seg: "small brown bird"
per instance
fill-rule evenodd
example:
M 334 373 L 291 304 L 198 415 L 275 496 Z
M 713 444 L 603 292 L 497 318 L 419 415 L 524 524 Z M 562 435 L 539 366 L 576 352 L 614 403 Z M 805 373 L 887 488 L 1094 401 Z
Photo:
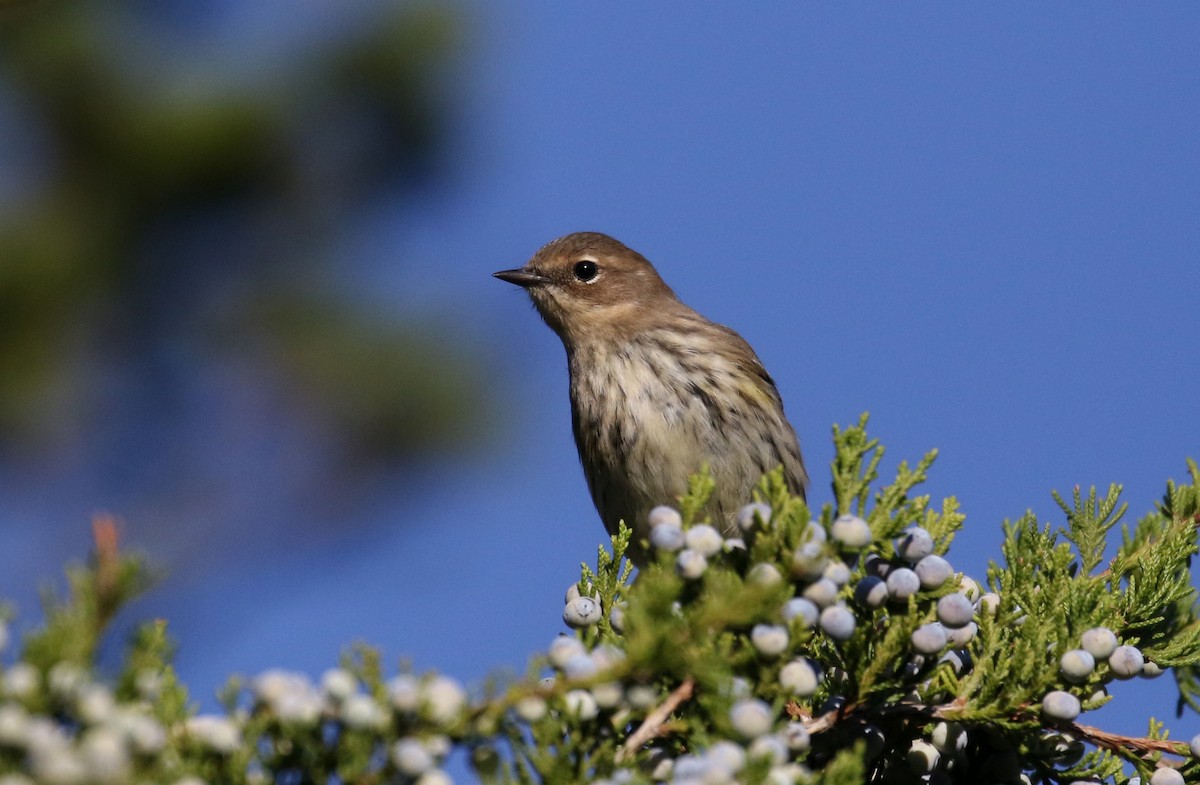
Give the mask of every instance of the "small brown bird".
M 640 566 L 647 560 L 642 543 L 649 535 L 648 511 L 659 504 L 674 504 L 685 493 L 689 476 L 708 464 L 717 487 L 707 510 L 712 523 L 728 533 L 736 532 L 735 516 L 762 475 L 782 465 L 790 491 L 803 497 L 807 478 L 796 434 L 784 415 L 781 398 L 773 381 L 748 343 L 731 329 L 709 321 L 680 301 L 643 256 L 603 233 L 581 232 L 562 237 L 541 248 L 523 268 L 496 272 L 495 277 L 526 288 L 539 314 L 561 339 L 567 352 L 574 437 L 593 501 L 610 535 L 622 520 L 634 531 L 629 557 Z

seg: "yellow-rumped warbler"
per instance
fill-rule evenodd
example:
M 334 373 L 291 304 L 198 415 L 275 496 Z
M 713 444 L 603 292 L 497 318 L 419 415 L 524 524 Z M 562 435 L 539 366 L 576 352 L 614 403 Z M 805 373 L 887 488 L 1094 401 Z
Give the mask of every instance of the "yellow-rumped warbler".
M 611 535 L 623 520 L 634 532 L 629 556 L 639 565 L 646 561 L 641 542 L 649 536 L 648 512 L 657 505 L 673 503 L 685 492 L 689 476 L 708 464 L 717 487 L 707 511 L 715 525 L 730 533 L 737 529 L 733 519 L 762 475 L 782 465 L 790 491 L 803 497 L 807 479 L 796 434 L 784 416 L 781 398 L 773 381 L 748 343 L 731 329 L 709 321 L 680 301 L 643 256 L 605 234 L 581 231 L 545 244 L 523 268 L 496 272 L 495 277 L 526 288 L 539 314 L 561 339 L 568 355 L 573 433 L 594 504 Z

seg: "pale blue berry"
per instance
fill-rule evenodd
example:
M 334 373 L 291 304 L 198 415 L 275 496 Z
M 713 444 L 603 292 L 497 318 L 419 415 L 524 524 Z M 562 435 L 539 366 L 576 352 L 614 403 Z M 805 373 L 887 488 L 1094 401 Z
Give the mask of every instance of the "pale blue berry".
M 707 524 L 698 524 L 688 529 L 685 535 L 685 547 L 706 557 L 711 556 L 721 551 L 724 541 L 722 536 L 718 530 Z
M 357 693 L 346 697 L 341 707 L 341 716 L 343 721 L 348 727 L 360 729 L 379 730 L 386 726 L 388 719 L 388 715 L 370 695 Z
M 438 675 L 423 684 L 422 689 L 426 714 L 434 722 L 441 725 L 449 725 L 456 721 L 465 707 L 467 700 L 467 695 L 461 684 L 452 677 Z
M 1144 678 L 1149 679 L 1153 679 L 1162 675 L 1164 671 L 1162 667 L 1155 663 L 1147 659 L 1144 664 L 1140 675 Z
M 599 622 L 602 617 L 602 611 L 600 603 L 591 597 L 577 597 L 565 605 L 562 615 L 564 623 L 573 628 L 579 629 L 591 626 Z
M 759 563 L 750 568 L 747 575 L 748 581 L 756 585 L 763 586 L 772 586 L 777 585 L 783 581 L 783 577 L 779 570 L 775 565 L 768 563 Z
M 1042 712 L 1049 720 L 1068 722 L 1077 718 L 1081 711 L 1081 704 L 1077 697 L 1065 691 L 1056 690 L 1049 693 L 1042 700 Z
M 436 768 L 428 771 L 418 777 L 413 785 L 454 785 L 451 777 L 443 770 Z
M 744 532 L 748 532 L 761 525 L 766 526 L 770 521 L 772 513 L 771 507 L 763 503 L 756 502 L 741 507 L 737 513 L 736 520 L 739 528 Z
M 598 669 L 592 657 L 586 653 L 581 652 L 571 656 L 562 669 L 564 675 L 571 679 L 581 680 L 593 677 L 598 673 Z
M 933 729 L 930 735 L 930 740 L 939 751 L 946 754 L 954 754 L 965 749 L 967 742 L 967 733 L 961 724 L 952 722 L 939 722 Z
M 953 570 L 950 564 L 943 558 L 935 554 L 924 557 L 913 566 L 922 586 L 927 589 L 934 589 L 940 587 L 953 576 Z
M 886 586 L 890 597 L 899 601 L 903 601 L 916 594 L 921 589 L 921 582 L 917 574 L 912 570 L 902 567 L 891 570 L 888 574 L 886 580 Z
M 672 525 L 676 527 L 682 527 L 682 518 L 680 513 L 672 507 L 665 505 L 660 505 L 651 509 L 648 515 L 648 522 L 651 527 L 661 524 Z
M 1145 662 L 1144 656 L 1135 646 L 1123 645 L 1117 647 L 1109 657 L 1108 661 L 1111 672 L 1117 679 L 1128 679 L 1138 675 L 1143 669 Z
M 320 681 L 322 689 L 327 696 L 334 700 L 343 700 L 356 692 L 358 684 L 355 676 L 344 668 L 332 668 L 325 671 L 322 675 Z
M 889 573 L 893 568 L 891 562 L 879 555 L 873 553 L 867 555 L 863 563 L 864 570 L 865 574 L 875 576 L 881 578 L 886 578 Z
M 821 611 L 814 602 L 806 598 L 792 598 L 784 605 L 783 612 L 784 619 L 789 622 L 795 619 L 799 619 L 802 627 L 807 628 L 813 627 L 817 622 Z
M 514 711 L 518 717 L 528 723 L 534 723 L 544 717 L 547 711 L 547 706 L 545 700 L 538 696 L 527 696 L 517 700 L 514 706 Z
M 659 691 L 647 685 L 631 685 L 626 691 L 626 699 L 630 706 L 636 709 L 642 710 L 651 708 L 657 704 L 659 696 Z
M 418 739 L 405 737 L 391 745 L 391 761 L 397 771 L 409 777 L 418 777 L 426 772 L 434 766 L 433 756 Z
M 831 580 L 827 578 L 820 578 L 805 588 L 802 593 L 802 596 L 812 601 L 819 607 L 827 607 L 833 604 L 837 599 L 839 592 L 838 586 Z
M 831 526 L 830 535 L 834 540 L 845 547 L 852 549 L 863 549 L 872 542 L 872 534 L 869 524 L 860 517 L 851 515 L 843 515 L 836 519 Z
M 394 709 L 402 713 L 409 714 L 416 712 L 420 705 L 421 697 L 420 685 L 417 679 L 409 674 L 400 674 L 390 679 L 387 686 L 389 699 Z
M 963 594 L 954 593 L 944 596 L 937 601 L 936 612 L 939 621 L 946 627 L 955 628 L 963 627 L 972 621 L 975 611 L 973 603 Z
M 756 624 L 751 631 L 751 641 L 756 650 L 762 655 L 768 657 L 774 657 L 783 653 L 787 648 L 789 641 L 788 630 L 783 626 L 763 624 Z
M 879 577 L 872 575 L 868 575 L 858 582 L 855 587 L 854 594 L 855 601 L 866 608 L 879 608 L 887 601 L 889 595 L 886 583 Z
M 747 758 L 757 761 L 765 759 L 776 765 L 785 763 L 790 755 L 785 741 L 779 735 L 770 734 L 756 737 L 747 748 Z
M 789 749 L 797 753 L 801 753 L 809 749 L 811 742 L 811 737 L 809 732 L 805 727 L 803 723 L 797 722 L 790 722 L 785 728 L 783 732 L 783 737 Z
M 1064 653 L 1060 659 L 1060 672 L 1067 681 L 1076 684 L 1085 682 L 1095 669 L 1095 661 L 1093 656 L 1087 651 L 1083 649 L 1073 649 Z
M 1195 758 L 1200 759 L 1200 735 L 1196 735 L 1190 740 L 1189 747 L 1192 757 Z
M 619 706 L 624 698 L 624 689 L 620 681 L 614 681 L 612 682 L 605 682 L 593 685 L 590 690 L 596 703 L 599 708 L 611 710 Z
M 804 536 L 804 541 L 822 543 L 827 542 L 827 532 L 820 522 L 815 520 L 810 520 L 806 527 Z
M 766 734 L 771 730 L 774 719 L 770 706 L 762 700 L 753 698 L 745 698 L 737 701 L 730 710 L 730 721 L 735 731 L 745 739 L 753 739 Z
M 978 629 L 978 625 L 973 621 L 964 626 L 956 628 L 946 628 L 947 641 L 950 646 L 961 648 L 966 646 L 976 636 Z
M 805 659 L 795 659 L 783 666 L 778 677 L 780 685 L 790 693 L 799 697 L 809 697 L 816 692 L 820 679 L 819 675 L 811 662 Z
M 579 654 L 586 655 L 586 650 L 583 644 L 576 638 L 565 635 L 560 635 L 553 640 L 548 649 L 548 658 L 554 667 L 562 670 L 570 659 Z
M 625 629 L 625 609 L 621 602 L 613 605 L 609 615 L 609 622 L 614 631 L 620 633 L 624 633 Z
M 1149 785 L 1185 785 L 1185 780 L 1182 774 L 1176 769 L 1167 766 L 1163 766 L 1155 770 L 1149 781 Z
M 839 642 L 848 640 L 854 633 L 856 621 L 852 612 L 842 605 L 834 605 L 824 609 L 820 614 L 819 623 L 822 630 L 832 639 Z
M 706 570 L 708 565 L 706 557 L 700 552 L 685 548 L 679 552 L 676 558 L 676 571 L 682 577 L 688 580 L 694 580 L 700 578 Z
M 838 587 L 844 586 L 849 582 L 851 574 L 850 569 L 844 562 L 838 561 L 831 561 L 826 567 L 822 574 L 823 578 L 831 581 Z
M 597 702 L 590 691 L 582 689 L 575 689 L 567 692 L 564 696 L 565 707 L 568 714 L 582 720 L 590 720 L 598 716 L 599 708 Z
M 1082 634 L 1081 639 L 1082 648 L 1090 653 L 1096 661 L 1106 660 L 1111 656 L 1118 646 L 1117 636 L 1109 629 L 1102 627 L 1088 629 Z
M 964 649 L 956 649 L 945 652 L 939 659 L 939 662 L 949 663 L 951 667 L 956 675 L 963 675 L 969 672 L 972 667 L 972 662 L 969 653 Z
M 685 533 L 680 525 L 661 523 L 651 527 L 649 540 L 652 546 L 659 551 L 674 552 L 683 548 L 685 541 Z
M 999 609 L 1000 601 L 999 595 L 993 592 L 989 592 L 982 595 L 979 599 L 978 605 L 980 610 L 990 616 L 994 616 Z
M 910 635 L 913 649 L 922 654 L 936 654 L 947 646 L 947 638 L 945 628 L 939 623 L 935 622 L 920 626 Z
M 792 564 L 792 575 L 804 581 L 814 581 L 821 577 L 829 561 L 822 544 L 810 541 L 797 548 L 793 555 Z
M 737 773 L 744 768 L 746 760 L 746 752 L 740 744 L 727 740 L 720 740 L 715 743 L 705 752 L 704 757 L 709 761 L 732 773 Z
M 913 526 L 907 529 L 897 544 L 897 551 L 902 558 L 911 563 L 915 563 L 933 553 L 934 543 L 931 534 L 925 529 L 918 526 Z

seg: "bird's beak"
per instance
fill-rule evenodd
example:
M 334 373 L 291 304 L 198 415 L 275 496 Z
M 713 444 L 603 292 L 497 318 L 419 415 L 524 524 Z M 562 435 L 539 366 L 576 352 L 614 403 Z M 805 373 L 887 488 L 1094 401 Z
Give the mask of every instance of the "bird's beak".
M 547 284 L 551 281 L 548 277 L 522 269 L 511 269 L 497 272 L 493 274 L 495 278 L 526 288 Z

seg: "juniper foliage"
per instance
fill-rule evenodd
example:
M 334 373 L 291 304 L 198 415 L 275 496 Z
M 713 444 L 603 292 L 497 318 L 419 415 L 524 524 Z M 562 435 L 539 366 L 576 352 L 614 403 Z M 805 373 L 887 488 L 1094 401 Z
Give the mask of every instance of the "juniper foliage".
M 467 750 L 474 774 L 485 783 L 851 783 L 1124 782 L 1172 767 L 1187 781 L 1200 781 L 1200 764 L 1154 720 L 1144 738 L 1126 737 L 1084 724 L 1075 717 L 1110 701 L 1104 686 L 1114 678 L 1172 670 L 1183 708 L 1200 709 L 1200 623 L 1190 571 L 1200 523 L 1200 470 L 1190 461 L 1187 483 L 1171 482 L 1156 509 L 1129 525 L 1119 486 L 1054 497 L 1066 519 L 1058 526 L 1029 513 L 1005 524 L 1001 558 L 989 566 L 984 587 L 962 574 L 938 574 L 965 519 L 953 497 L 936 505 L 916 491 L 934 462 L 933 451 L 881 484 L 882 447 L 866 433 L 866 417 L 833 433 L 832 502 L 815 511 L 788 493 L 780 471 L 762 478 L 741 538 L 684 537 L 692 568 L 680 570 L 681 554 L 666 549 L 635 579 L 624 556 L 631 534 L 624 528 L 581 574 L 576 593 L 602 610 L 532 659 L 523 678 L 493 678 L 472 696 L 447 676 L 390 670 L 377 650 L 359 645 L 319 680 L 277 670 L 225 685 L 222 714 L 198 715 L 171 666 L 172 646 L 163 621 L 149 621 L 134 633 L 119 671 L 106 677 L 95 666 L 96 647 L 115 610 L 147 586 L 149 573 L 140 559 L 117 552 L 112 522 L 97 522 L 97 552 L 89 565 L 69 569 L 69 597 L 47 599 L 44 624 L 24 638 L 0 670 L 0 781 L 3 785 L 117 783 L 445 783 L 443 763 L 453 749 Z M 676 504 L 684 533 L 699 525 L 713 480 L 702 473 Z M 897 542 L 917 529 L 928 533 L 932 554 L 909 563 Z M 892 590 L 888 576 L 911 568 L 923 583 L 911 596 Z M 1124 647 L 1118 654 L 1083 639 L 1100 627 Z M 974 615 L 966 625 L 943 609 L 962 602 Z M 866 545 L 847 535 L 857 518 L 872 534 Z M 1094 667 L 1074 673 L 1063 662 L 1067 653 Z M 864 599 L 882 584 L 890 592 L 882 602 Z

